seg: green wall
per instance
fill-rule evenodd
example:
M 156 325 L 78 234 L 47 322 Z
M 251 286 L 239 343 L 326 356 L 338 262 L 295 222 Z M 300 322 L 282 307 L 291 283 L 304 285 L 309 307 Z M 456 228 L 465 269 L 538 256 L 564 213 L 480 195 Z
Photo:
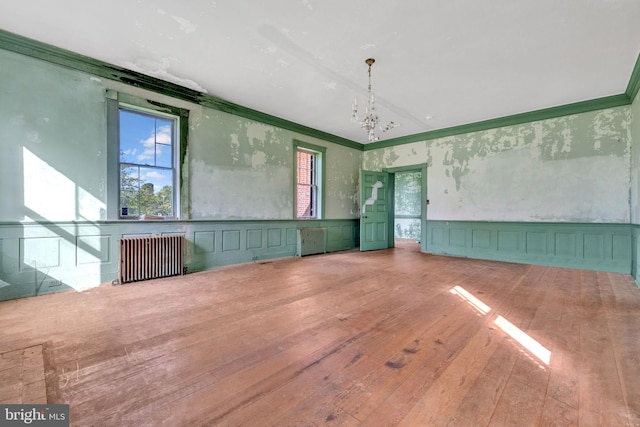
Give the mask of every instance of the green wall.
M 363 165 L 364 169 L 373 170 L 423 163 L 428 164 L 428 219 L 440 220 L 586 222 L 628 223 L 630 219 L 629 196 L 630 170 L 630 134 L 631 112 L 629 106 L 624 106 L 541 121 L 395 146 L 365 151 Z
M 630 129 L 632 143 L 631 154 L 631 186 L 630 193 L 631 215 L 631 221 L 634 225 L 633 230 L 633 255 L 632 274 L 637 283 L 640 283 L 640 273 L 639 269 L 640 259 L 640 208 L 639 204 L 640 196 L 640 95 L 636 95 L 631 107 L 632 122 Z
M 107 180 L 105 91 L 109 89 L 190 110 L 189 125 L 188 165 L 191 197 L 191 219 L 293 219 L 293 139 L 327 147 L 327 173 L 325 209 L 326 218 L 357 218 L 357 178 L 363 152 L 318 139 L 187 102 L 1 50 L 0 90 L 3 95 L 0 105 L 0 135 L 3 151 L 0 178 L 4 188 L 0 206 L 0 221 L 44 220 L 65 221 L 106 220 L 106 196 Z
M 0 300 L 69 289 L 86 289 L 117 278 L 118 239 L 126 235 L 183 234 L 187 242 L 186 264 L 191 272 L 228 264 L 295 255 L 295 229 L 307 226 L 326 228 L 329 252 L 358 246 L 358 170 L 400 169 L 412 165 L 426 164 L 429 203 L 423 248 L 432 253 L 633 273 L 638 280 L 637 263 L 640 252 L 640 102 L 636 94 L 640 79 L 640 67 L 637 63 L 627 93 L 529 115 L 543 119 L 528 122 L 519 115 L 494 122 L 509 126 L 465 125 L 463 133 L 447 130 L 420 140 L 420 134 L 399 144 L 375 144 L 364 149 L 359 144 L 161 81 L 0 31 L 0 80 L 0 276 Z M 189 137 L 183 174 L 186 214 L 177 222 L 111 221 L 113 174 L 107 159 L 107 96 L 108 90 L 189 110 Z M 295 221 L 293 215 L 293 145 L 295 140 L 326 147 L 325 217 L 319 221 Z
M 640 96 L 636 95 L 634 100 L 630 108 L 631 112 L 632 120 L 630 128 L 630 137 L 632 142 L 631 151 L 632 154 L 631 159 L 631 220 L 632 224 L 640 224 L 640 139 Z
M 362 152 L 272 126 L 244 119 L 223 112 L 197 107 L 191 119 L 189 154 L 192 219 L 291 219 L 293 215 L 293 139 L 327 147 L 325 158 L 326 165 L 325 214 L 327 218 L 357 218 L 358 213 L 357 198 L 357 178 L 362 156 Z
M 369 170 L 380 170 L 427 162 L 427 232 L 426 251 L 430 253 L 630 273 L 634 258 L 631 200 L 632 174 L 637 174 L 637 168 L 631 168 L 632 162 L 640 163 L 632 154 L 632 142 L 638 125 L 633 119 L 638 102 L 630 106 L 621 106 L 521 124 L 368 150 L 364 152 L 363 167 Z
M 324 227 L 327 231 L 327 249 L 331 251 L 353 248 L 358 243 L 358 175 L 362 160 L 362 150 L 319 138 L 314 132 L 301 133 L 139 87 L 5 50 L 0 51 L 0 160 L 0 300 L 70 289 L 85 289 L 116 279 L 118 263 L 118 238 L 131 235 L 183 234 L 187 242 L 186 266 L 191 272 L 221 265 L 296 255 L 295 230 L 300 227 Z M 189 135 L 184 176 L 189 200 L 182 202 L 188 214 L 179 221 L 152 222 L 136 221 L 110 221 L 117 209 L 108 203 L 114 172 L 109 170 L 107 155 L 107 95 L 113 91 L 189 110 Z M 325 217 L 319 221 L 296 221 L 293 208 L 294 140 L 326 147 Z

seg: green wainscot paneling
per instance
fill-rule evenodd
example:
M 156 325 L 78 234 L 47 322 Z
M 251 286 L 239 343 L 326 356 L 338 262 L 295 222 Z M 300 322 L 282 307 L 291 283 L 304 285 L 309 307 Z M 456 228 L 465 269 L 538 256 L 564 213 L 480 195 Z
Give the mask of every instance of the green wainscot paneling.
M 640 287 L 640 274 L 638 266 L 640 261 L 640 225 L 635 225 L 635 223 L 632 227 L 632 269 L 631 274 L 636 282 Z
M 567 223 L 493 222 L 471 221 L 440 221 L 428 220 L 427 225 L 427 252 L 437 254 L 513 262 L 576 268 L 630 274 L 632 270 L 632 261 L 634 257 L 633 242 L 637 243 L 638 227 L 627 224 Z
M 358 219 L 340 220 L 286 221 L 277 220 L 235 221 L 135 221 L 81 222 L 0 223 L 0 301 L 69 290 L 83 290 L 114 281 L 118 276 L 119 253 L 118 239 L 125 237 L 180 234 L 185 237 L 185 264 L 188 272 L 201 271 L 225 265 L 295 256 L 297 229 L 304 227 L 323 227 L 326 231 L 328 252 L 350 249 L 358 246 Z

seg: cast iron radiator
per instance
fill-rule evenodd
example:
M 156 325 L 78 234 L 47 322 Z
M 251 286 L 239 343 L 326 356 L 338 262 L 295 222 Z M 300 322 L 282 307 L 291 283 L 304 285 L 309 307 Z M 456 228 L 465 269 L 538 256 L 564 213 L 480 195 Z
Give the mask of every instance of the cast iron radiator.
M 326 253 L 326 249 L 325 228 L 302 228 L 297 230 L 297 255 L 302 256 L 315 254 Z
M 184 238 L 180 235 L 139 237 L 124 238 L 120 240 L 119 284 L 183 274 L 183 256 Z

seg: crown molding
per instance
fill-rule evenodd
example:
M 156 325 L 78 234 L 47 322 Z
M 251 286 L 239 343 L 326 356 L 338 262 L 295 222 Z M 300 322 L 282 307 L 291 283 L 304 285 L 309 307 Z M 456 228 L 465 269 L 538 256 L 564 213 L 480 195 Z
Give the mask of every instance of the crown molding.
M 634 67 L 627 87 L 625 93 L 632 103 L 637 95 L 637 94 L 640 89 L 640 53 Z
M 0 29 L 0 48 L 111 80 L 116 81 L 231 114 L 277 127 L 360 151 L 366 151 L 451 136 L 532 122 L 631 104 L 640 89 L 640 54 L 637 59 L 628 84 L 625 93 L 601 98 L 553 107 L 492 119 L 424 132 L 367 144 L 357 142 L 252 109 L 185 87 L 73 52 Z
M 621 94 L 559 106 L 482 121 L 410 135 L 377 142 L 365 145 L 364 149 L 365 151 L 417 142 L 430 140 L 481 131 L 527 123 L 597 110 L 622 106 L 631 104 L 627 94 Z
M 130 85 L 217 110 L 319 139 L 357 150 L 362 151 L 363 147 L 360 143 L 255 110 L 185 87 L 89 57 L 64 49 L 2 30 L 0 30 L 0 48 L 9 51 L 25 55 L 96 76 Z

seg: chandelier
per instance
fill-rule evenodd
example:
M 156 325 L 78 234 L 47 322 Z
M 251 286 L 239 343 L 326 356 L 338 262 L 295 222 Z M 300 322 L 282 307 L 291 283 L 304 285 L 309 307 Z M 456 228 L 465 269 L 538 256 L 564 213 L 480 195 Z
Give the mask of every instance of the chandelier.
M 375 97 L 372 91 L 371 82 L 371 68 L 376 59 L 369 58 L 364 61 L 368 66 L 368 99 L 365 111 L 365 116 L 361 121 L 358 115 L 357 97 L 354 100 L 352 111 L 351 121 L 359 124 L 362 129 L 368 132 L 368 138 L 369 142 L 379 141 L 379 137 L 375 133 L 375 128 L 378 127 L 383 133 L 398 126 L 398 124 L 391 121 L 386 124 L 380 123 L 380 119 L 376 111 Z

